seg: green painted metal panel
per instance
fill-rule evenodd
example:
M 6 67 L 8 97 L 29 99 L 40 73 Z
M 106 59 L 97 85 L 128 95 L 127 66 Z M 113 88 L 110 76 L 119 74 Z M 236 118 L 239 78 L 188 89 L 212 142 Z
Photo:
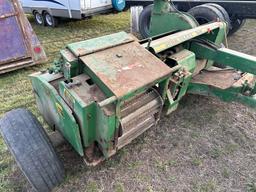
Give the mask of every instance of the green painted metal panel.
M 116 46 L 122 44 L 124 44 L 135 40 L 130 35 L 125 32 L 120 32 L 114 34 L 108 35 L 101 37 L 88 40 L 80 42 L 70 44 L 66 47 L 76 56 L 81 56 L 92 53 L 96 51 L 103 50 L 107 48 Z
M 154 6 L 151 18 L 150 29 L 150 35 L 153 36 L 161 34 L 168 32 L 180 31 L 193 28 L 199 25 L 197 22 L 194 18 L 187 14 L 181 14 L 180 12 L 170 11 L 171 9 L 172 11 L 172 6 L 168 1 L 158 0 L 154 0 Z
M 95 128 L 97 123 L 96 118 L 96 104 L 95 102 L 87 103 L 84 102 L 81 97 L 78 96 L 73 90 L 66 87 L 66 83 L 62 81 L 61 83 L 60 81 L 60 96 L 61 94 L 62 98 L 65 98 L 68 103 L 76 116 L 77 119 L 79 123 L 82 138 L 84 147 L 87 147 L 91 145 L 96 139 L 96 130 Z
M 177 68 L 177 70 L 173 72 L 173 73 L 168 83 L 164 82 L 160 82 L 160 89 L 165 100 L 165 109 L 167 114 L 169 114 L 175 110 L 177 109 L 180 99 L 185 95 L 193 73 L 196 67 L 196 58 L 194 53 L 188 50 L 184 49 L 185 50 L 180 50 L 178 53 L 174 54 L 167 58 L 172 60 L 177 64 L 172 68 Z
M 194 53 L 186 49 L 182 50 L 181 49 L 178 53 L 174 54 L 169 58 L 171 58 L 175 60 L 176 60 L 177 64 L 180 65 L 188 71 L 192 73 L 193 73 L 196 67 L 196 57 Z
M 112 116 L 108 116 L 101 110 L 103 109 L 98 106 L 97 105 L 96 124 L 96 139 L 99 144 L 100 144 L 102 151 L 103 155 L 107 158 L 109 157 L 109 153 L 112 148 L 114 144 L 115 135 L 116 129 L 119 127 L 116 127 L 116 114 L 110 115 Z
M 62 80 L 60 83 L 60 94 L 62 97 L 70 107 L 75 115 L 80 127 L 81 134 L 84 147 L 88 147 L 95 142 L 99 144 L 104 156 L 107 158 L 109 154 L 109 150 L 113 149 L 115 131 L 116 131 L 116 113 L 108 113 L 110 114 L 105 113 L 103 108 L 98 105 L 96 101 L 85 102 L 81 96 L 77 94 L 73 88 L 68 88 L 66 83 Z M 90 92 L 85 89 L 82 85 L 77 87 L 80 89 L 79 94 L 83 91 L 85 92 L 82 94 L 88 94 L 84 97 L 94 97 L 93 95 L 89 96 Z
M 36 97 L 37 105 L 41 113 L 46 120 L 51 126 L 55 126 L 62 134 L 66 140 L 70 143 L 77 152 L 82 156 L 84 155 L 81 140 L 79 126 L 76 121 L 73 115 L 71 110 L 60 96 L 57 91 L 48 81 L 50 76 L 52 75 L 47 74 L 41 75 L 31 76 L 33 88 Z

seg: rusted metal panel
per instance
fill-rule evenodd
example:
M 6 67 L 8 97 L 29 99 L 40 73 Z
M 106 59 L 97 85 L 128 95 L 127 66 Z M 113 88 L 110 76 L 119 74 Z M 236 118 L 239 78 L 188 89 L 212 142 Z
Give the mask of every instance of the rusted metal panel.
M 135 41 L 130 43 L 129 43 L 115 47 L 84 56 L 80 58 L 84 64 L 88 66 L 93 73 L 111 90 L 114 95 L 120 98 L 138 89 L 151 84 L 155 81 L 169 75 L 173 70 L 170 68 L 159 59 L 152 54 L 139 44 L 139 43 Z
M 120 32 L 114 34 L 108 35 L 101 37 L 88 40 L 82 42 L 74 43 L 68 45 L 68 48 L 74 55 L 79 56 L 83 56 L 89 54 L 106 49 L 134 41 L 135 39 L 133 36 L 124 32 Z
M 213 70 L 209 71 L 210 70 L 206 70 L 202 71 L 199 75 L 193 77 L 192 82 L 193 83 L 203 84 L 208 85 L 222 89 L 226 89 L 231 87 L 236 82 L 241 78 L 241 73 L 240 73 L 233 69 L 224 69 L 214 68 Z
M 0 45 L 0 74 L 14 70 L 46 61 L 46 56 L 44 51 L 38 39 L 32 29 L 25 15 L 24 14 L 22 9 L 17 0 L 0 0 Z

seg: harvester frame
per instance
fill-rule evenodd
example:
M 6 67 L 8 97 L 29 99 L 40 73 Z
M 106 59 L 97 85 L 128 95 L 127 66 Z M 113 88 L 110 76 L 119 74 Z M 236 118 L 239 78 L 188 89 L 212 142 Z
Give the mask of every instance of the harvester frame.
M 170 2 L 163 0 L 155 0 L 150 29 L 151 38 L 141 41 L 129 34 L 122 32 L 80 42 L 70 44 L 60 52 L 60 58 L 48 71 L 35 73 L 30 76 L 37 103 L 38 108 L 44 118 L 53 130 L 58 130 L 80 156 L 90 165 L 95 165 L 105 159 L 110 157 L 149 128 L 157 124 L 163 113 L 167 115 L 176 110 L 180 101 L 186 93 L 215 96 L 225 101 L 237 101 L 254 108 L 256 107 L 256 57 L 244 54 L 222 47 L 221 44 L 226 36 L 226 24 L 222 22 L 216 22 L 200 26 L 194 18 L 187 14 L 171 11 Z M 1 121 L 0 125 L 2 134 L 25 174 L 35 188 L 39 191 L 48 191 L 61 182 L 63 175 L 62 167 L 51 147 L 44 133 L 42 128 L 29 112 L 23 109 L 19 109 L 7 113 Z M 42 159 L 38 160 L 30 159 L 29 151 L 20 148 L 16 140 L 25 142 L 28 147 L 32 146 L 33 153 Z M 19 115 L 25 115 L 32 122 L 24 121 L 13 117 Z M 224 69 L 213 67 L 214 62 L 226 65 Z M 43 172 L 35 177 L 36 171 L 32 172 L 38 165 Z M 24 160 L 35 162 L 33 167 L 28 167 Z M 20 150 L 29 156 L 20 158 Z M 23 127 L 22 131 L 17 125 Z

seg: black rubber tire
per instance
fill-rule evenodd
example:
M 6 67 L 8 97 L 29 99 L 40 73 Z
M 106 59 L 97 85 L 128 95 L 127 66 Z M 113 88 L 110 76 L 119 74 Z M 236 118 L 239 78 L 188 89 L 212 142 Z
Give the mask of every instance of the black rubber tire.
M 41 15 L 38 11 L 34 11 L 33 13 L 35 21 L 37 25 L 45 26 L 45 21 L 42 15 L 42 13 Z M 39 19 L 40 17 L 41 19 L 42 20 Z
M 231 35 L 238 31 L 239 29 L 243 27 L 246 21 L 247 20 L 239 19 L 235 18 L 237 19 L 233 19 L 231 20 L 232 28 L 229 32 L 229 35 Z
M 139 17 L 139 31 L 142 37 L 144 38 L 148 38 L 150 35 L 150 31 L 149 31 L 151 16 L 153 8 L 153 4 L 146 6 L 141 13 Z
M 0 121 L 0 131 L 3 137 L 3 138 L 16 161 L 22 171 L 36 191 L 41 192 L 47 192 L 51 191 L 54 187 L 58 185 L 63 181 L 64 177 L 64 170 L 63 166 L 56 153 L 45 131 L 38 121 L 33 115 L 32 113 L 25 109 L 17 109 L 6 113 Z
M 215 21 L 226 21 L 221 11 L 218 9 L 212 6 L 206 4 L 202 4 L 204 5 L 200 5 L 192 8 L 187 12 L 191 15 L 197 20 L 200 25 Z
M 227 27 L 228 31 L 232 29 L 232 26 L 229 14 L 228 13 L 225 9 L 226 8 L 224 8 L 218 4 L 212 3 L 209 3 L 205 4 L 216 8 L 222 13 L 222 14 L 227 24 Z
M 44 12 L 43 16 L 44 20 L 46 26 L 53 27 L 57 27 L 59 22 L 59 19 L 58 18 L 53 16 L 49 13 L 48 12 Z

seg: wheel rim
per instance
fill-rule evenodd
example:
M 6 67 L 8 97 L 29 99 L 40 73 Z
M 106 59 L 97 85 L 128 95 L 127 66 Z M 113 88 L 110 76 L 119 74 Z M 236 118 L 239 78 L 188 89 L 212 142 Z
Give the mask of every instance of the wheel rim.
M 43 19 L 41 15 L 42 14 L 36 13 L 36 15 L 35 15 L 37 23 L 41 24 L 39 25 L 43 24 Z
M 53 24 L 52 17 L 48 14 L 45 15 L 45 16 L 47 24 L 50 26 L 54 25 Z

